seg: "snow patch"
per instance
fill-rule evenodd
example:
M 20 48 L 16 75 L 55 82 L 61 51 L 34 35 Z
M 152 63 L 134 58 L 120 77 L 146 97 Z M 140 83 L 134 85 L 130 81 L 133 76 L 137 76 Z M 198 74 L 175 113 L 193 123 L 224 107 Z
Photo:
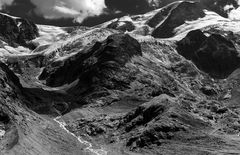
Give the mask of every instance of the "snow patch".
M 3 137 L 4 136 L 6 132 L 5 131 L 0 129 L 0 137 Z

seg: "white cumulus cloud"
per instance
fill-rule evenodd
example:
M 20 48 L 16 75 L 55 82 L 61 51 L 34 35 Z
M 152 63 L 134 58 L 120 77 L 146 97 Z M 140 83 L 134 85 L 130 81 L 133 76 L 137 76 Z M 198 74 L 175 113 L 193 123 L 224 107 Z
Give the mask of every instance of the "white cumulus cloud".
M 90 16 L 97 16 L 101 14 L 106 6 L 105 5 L 105 0 L 31 0 L 31 1 L 36 7 L 35 12 L 44 17 L 48 19 L 68 18 L 75 18 L 76 22 L 81 22 L 86 18 Z
M 229 18 L 233 20 L 240 20 L 240 7 L 236 8 L 238 9 L 234 9 L 229 12 Z M 238 5 L 240 5 L 240 0 L 238 0 Z
M 11 5 L 13 1 L 14 0 L 0 0 L 0 10 L 6 5 Z
M 231 11 L 229 14 L 229 18 L 233 20 L 240 20 L 240 7 L 236 9 Z

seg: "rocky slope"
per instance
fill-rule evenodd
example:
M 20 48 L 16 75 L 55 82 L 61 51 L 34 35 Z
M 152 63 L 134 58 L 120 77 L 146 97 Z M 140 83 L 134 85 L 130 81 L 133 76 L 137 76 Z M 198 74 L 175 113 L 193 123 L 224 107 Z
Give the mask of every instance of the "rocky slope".
M 174 30 L 175 28 L 180 26 L 180 25 L 184 24 L 185 21 L 191 21 L 196 20 L 205 16 L 205 14 L 202 7 L 201 7 L 200 3 L 194 2 L 183 2 L 179 4 L 178 4 L 176 8 L 173 8 L 166 18 L 161 24 L 162 25 L 157 26 L 155 30 L 152 32 L 152 36 L 156 38 L 168 38 L 174 36 Z
M 0 150 L 1 154 L 17 154 L 21 155 L 42 154 L 76 154 L 81 153 L 81 146 L 83 149 L 84 146 L 79 145 L 76 139 L 70 136 L 62 130 L 56 127 L 56 124 L 44 118 L 30 110 L 26 106 L 26 102 L 30 102 L 25 99 L 24 93 L 26 90 L 22 87 L 18 78 L 6 65 L 1 62 L 0 67 L 0 76 L 1 84 L 0 99 L 1 97 L 0 106 L 0 120 L 1 130 L 3 134 L 0 139 L 1 146 Z
M 216 78 L 226 78 L 235 70 L 240 67 L 240 58 L 238 57 L 239 53 L 236 49 L 233 42 L 218 34 L 212 34 L 208 37 L 205 36 L 202 31 L 196 30 L 195 31 L 191 31 L 185 38 L 177 43 L 178 47 L 177 48 L 178 52 L 182 55 L 187 59 L 192 60 L 199 68 L 208 73 L 213 77 Z
M 31 45 L 26 42 L 34 39 L 39 36 L 38 31 L 38 29 L 36 25 L 30 21 L 25 19 L 20 18 L 12 17 L 8 15 L 0 13 L 0 20 L 1 21 L 0 26 L 1 31 L 0 34 L 1 40 L 8 43 L 11 46 L 15 47 L 19 45 L 25 46 L 30 48 L 33 49 L 34 49 L 34 45 Z
M 20 54 L 6 54 L 2 51 L 2 60 L 5 64 L 1 63 L 0 68 L 0 100 L 0 132 L 1 154 L 52 154 L 74 155 L 81 154 L 93 154 L 95 150 L 100 150 L 94 153 L 100 155 L 141 154 L 190 154 L 240 154 L 240 145 L 239 89 L 240 85 L 239 70 L 240 60 L 239 56 L 240 46 L 239 40 L 240 36 L 239 22 L 226 19 L 213 12 L 204 10 L 202 3 L 192 2 L 175 2 L 164 7 L 141 15 L 128 16 L 113 20 L 91 28 L 84 27 L 64 28 L 38 25 L 39 34 L 37 38 L 27 38 L 38 47 L 32 51 L 27 49 Z M 8 46 L 17 51 L 20 46 L 5 42 L 4 49 Z M 56 116 L 62 120 L 56 122 Z

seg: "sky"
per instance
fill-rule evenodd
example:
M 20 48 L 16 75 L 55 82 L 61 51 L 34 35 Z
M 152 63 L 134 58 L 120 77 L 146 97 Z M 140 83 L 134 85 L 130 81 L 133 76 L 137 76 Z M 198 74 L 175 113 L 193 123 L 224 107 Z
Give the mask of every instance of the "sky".
M 93 26 L 109 20 L 114 18 L 129 14 L 136 14 L 143 13 L 149 11 L 155 7 L 161 7 L 156 5 L 160 0 L 0 0 L 0 11 L 16 16 L 27 18 L 32 20 L 38 24 L 54 25 L 61 26 L 69 26 L 80 25 Z M 228 5 L 224 8 L 229 10 L 229 17 L 232 19 L 240 19 L 240 8 L 234 8 L 230 5 Z M 168 3 L 176 0 L 161 0 L 161 4 L 162 3 L 166 2 Z M 152 1 L 154 3 L 152 6 Z M 240 0 L 239 1 L 240 6 Z
M 82 25 L 91 26 L 96 25 L 108 20 L 128 14 L 129 10 L 130 11 L 134 9 L 128 7 L 128 8 L 123 11 L 121 11 L 115 7 L 109 9 L 109 6 L 118 6 L 118 4 L 123 5 L 127 0 L 121 0 L 120 4 L 118 0 L 113 0 L 107 3 L 108 5 L 107 7 L 104 0 L 0 0 L 0 8 L 1 12 L 7 13 L 11 15 L 16 16 L 27 18 L 32 20 L 36 23 L 41 24 L 64 26 Z M 141 5 L 142 2 L 145 2 L 145 0 L 130 0 L 134 3 L 131 3 L 132 7 L 138 3 Z
M 78 22 L 82 22 L 86 17 L 93 16 L 98 16 L 103 13 L 105 8 L 106 8 L 105 4 L 105 0 L 0 0 L 0 9 L 8 8 L 10 6 L 14 7 L 17 9 L 18 5 L 24 5 L 24 3 L 29 6 L 33 6 L 27 10 L 21 10 L 24 11 L 29 11 L 34 12 L 34 13 L 47 19 L 71 18 L 73 18 Z
M 81 25 L 92 26 L 96 25 L 114 18 L 120 17 L 124 15 L 131 14 L 136 14 L 143 13 L 147 11 L 150 11 L 148 3 L 149 0 L 0 0 L 0 11 L 11 15 L 16 16 L 27 18 L 33 20 L 35 23 L 40 24 L 52 25 L 65 26 Z

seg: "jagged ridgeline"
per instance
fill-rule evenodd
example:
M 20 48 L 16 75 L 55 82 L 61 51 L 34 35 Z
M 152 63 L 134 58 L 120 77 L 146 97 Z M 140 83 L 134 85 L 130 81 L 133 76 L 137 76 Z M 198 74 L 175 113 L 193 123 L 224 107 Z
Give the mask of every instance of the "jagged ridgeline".
M 104 155 L 143 155 L 147 154 L 154 155 L 162 154 L 167 155 L 224 154 L 240 154 L 239 138 L 240 128 L 240 108 L 239 103 L 240 89 L 240 60 L 239 56 L 240 46 L 240 21 L 230 20 L 223 8 L 228 5 L 238 8 L 238 4 L 234 1 L 174 1 L 157 1 L 147 2 L 136 8 L 134 14 L 111 20 L 93 27 L 60 27 L 45 25 L 38 25 L 28 20 L 0 13 L 0 155 L 87 155 L 91 154 Z M 106 0 L 106 5 L 113 9 L 127 12 L 129 8 L 134 7 L 139 1 L 128 2 L 128 8 L 121 7 L 122 1 L 116 6 Z

